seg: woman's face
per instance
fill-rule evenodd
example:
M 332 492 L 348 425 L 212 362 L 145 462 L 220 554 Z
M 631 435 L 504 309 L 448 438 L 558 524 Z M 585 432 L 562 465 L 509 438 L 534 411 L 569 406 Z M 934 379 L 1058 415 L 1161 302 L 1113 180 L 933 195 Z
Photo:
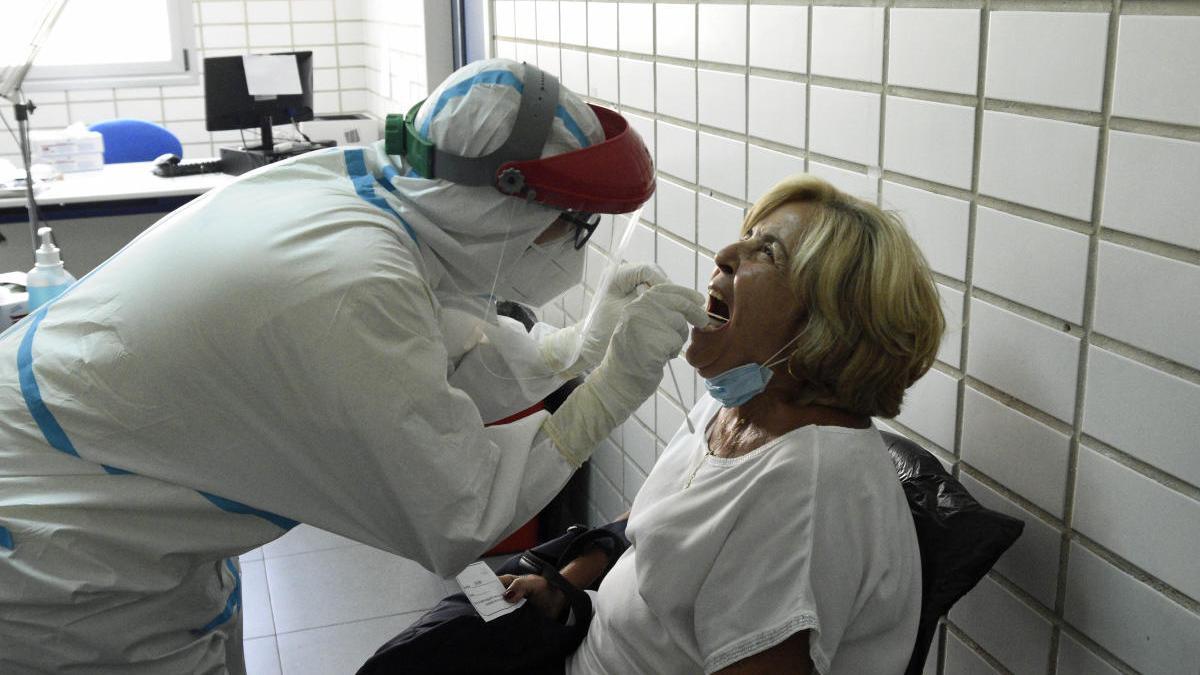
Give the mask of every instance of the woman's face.
M 716 268 L 713 272 L 708 287 L 708 312 L 728 318 L 727 322 L 713 324 L 709 327 L 692 329 L 691 342 L 685 356 L 703 377 L 711 377 L 734 367 L 752 362 L 764 364 L 800 331 L 804 312 L 788 283 L 789 253 L 796 248 L 810 206 L 800 203 L 788 203 L 774 210 L 752 228 L 743 239 L 725 247 L 715 257 Z

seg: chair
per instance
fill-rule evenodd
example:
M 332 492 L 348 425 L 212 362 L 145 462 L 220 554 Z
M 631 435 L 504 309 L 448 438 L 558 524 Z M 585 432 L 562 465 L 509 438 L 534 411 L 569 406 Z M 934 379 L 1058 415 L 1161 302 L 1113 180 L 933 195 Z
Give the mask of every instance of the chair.
M 1023 531 L 1024 522 L 982 507 L 954 477 L 949 474 L 932 454 L 906 438 L 884 431 L 883 437 L 907 498 L 915 522 L 922 567 L 922 604 L 917 639 L 905 675 L 921 675 L 939 619 L 947 613 L 953 604 L 973 588 Z
M 143 120 L 131 119 L 116 119 L 97 123 L 90 126 L 88 130 L 100 132 L 104 140 L 104 163 L 108 164 L 150 161 L 168 152 L 182 157 L 183 152 L 181 143 L 172 132 L 157 124 Z

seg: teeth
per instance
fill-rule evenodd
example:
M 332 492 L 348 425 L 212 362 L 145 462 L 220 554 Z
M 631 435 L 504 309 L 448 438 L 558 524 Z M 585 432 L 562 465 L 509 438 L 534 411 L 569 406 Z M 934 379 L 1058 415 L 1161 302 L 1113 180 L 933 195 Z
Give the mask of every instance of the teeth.
M 709 295 L 725 303 L 725 299 L 718 289 L 712 286 L 708 287 Z

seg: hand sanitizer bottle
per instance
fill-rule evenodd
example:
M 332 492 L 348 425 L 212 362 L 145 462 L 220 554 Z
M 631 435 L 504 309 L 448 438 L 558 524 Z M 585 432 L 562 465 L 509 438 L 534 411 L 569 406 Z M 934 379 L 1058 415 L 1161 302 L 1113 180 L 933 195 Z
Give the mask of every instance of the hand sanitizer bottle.
M 36 263 L 34 268 L 29 271 L 26 284 L 29 295 L 28 302 L 28 312 L 32 312 L 64 291 L 75 281 L 75 277 L 65 270 L 59 254 L 60 249 L 54 245 L 51 239 L 51 228 L 43 227 L 36 231 L 42 243 L 35 252 Z

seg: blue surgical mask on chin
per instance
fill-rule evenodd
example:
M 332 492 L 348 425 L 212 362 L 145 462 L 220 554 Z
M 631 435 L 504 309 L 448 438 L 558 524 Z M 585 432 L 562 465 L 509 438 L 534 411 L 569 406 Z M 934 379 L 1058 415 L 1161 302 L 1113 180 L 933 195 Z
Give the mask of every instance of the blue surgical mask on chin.
M 795 342 L 799 338 L 798 334 L 768 359 L 768 363 L 764 365 L 753 362 L 741 365 L 704 380 L 705 387 L 710 395 L 724 407 L 728 408 L 741 406 L 764 391 L 773 374 L 772 367 L 786 361 L 787 357 L 771 361 Z

